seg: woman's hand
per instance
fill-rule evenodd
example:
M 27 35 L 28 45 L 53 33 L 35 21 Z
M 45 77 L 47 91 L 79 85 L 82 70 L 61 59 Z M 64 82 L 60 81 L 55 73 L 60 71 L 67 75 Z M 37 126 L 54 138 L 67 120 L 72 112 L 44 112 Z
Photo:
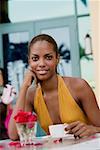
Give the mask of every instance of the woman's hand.
M 34 72 L 32 70 L 30 66 L 29 66 L 25 74 L 23 84 L 24 84 L 29 87 L 32 83 L 33 79 L 35 82 L 36 83 L 37 83 L 37 79 Z
M 97 127 L 96 127 L 92 125 L 88 125 L 82 122 L 78 121 L 74 122 L 73 122 L 68 125 L 66 129 L 70 131 L 68 132 L 74 134 L 75 138 L 78 138 L 76 137 L 81 138 L 82 138 L 90 136 L 95 134 L 99 131 L 97 131 Z

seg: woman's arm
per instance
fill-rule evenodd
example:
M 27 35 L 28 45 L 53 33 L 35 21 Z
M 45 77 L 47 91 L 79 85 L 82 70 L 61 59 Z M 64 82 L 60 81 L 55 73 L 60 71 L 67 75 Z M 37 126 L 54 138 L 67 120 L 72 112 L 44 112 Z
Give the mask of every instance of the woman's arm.
M 30 85 L 31 85 L 33 74 L 29 69 L 25 75 L 25 77 L 19 93 L 19 97 L 18 98 L 15 106 L 13 110 L 13 112 L 10 119 L 8 127 L 8 131 L 9 137 L 10 138 L 13 140 L 14 140 L 18 139 L 18 135 L 15 122 L 14 117 L 18 111 L 18 110 L 22 109 L 20 110 L 25 110 L 26 96 L 27 91 Z
M 17 113 L 18 111 L 18 110 L 22 109 L 20 110 L 24 110 L 25 106 L 25 100 L 27 89 L 28 87 L 23 85 L 20 90 L 19 97 L 13 110 L 13 112 L 10 119 L 8 127 L 8 131 L 9 139 L 10 137 L 13 141 L 14 140 L 18 139 L 18 135 L 15 122 L 14 117 Z
M 80 90 L 78 94 L 79 100 L 80 98 L 80 102 L 82 105 L 82 107 L 84 111 L 89 119 L 92 125 L 93 124 L 95 126 L 99 126 L 100 128 L 100 110 L 98 105 L 97 102 L 96 98 L 93 91 L 89 85 L 85 80 L 81 80 L 81 84 L 79 85 L 81 85 Z
M 76 94 L 75 94 L 78 99 L 79 103 L 81 104 L 81 108 L 87 116 L 91 123 L 91 125 L 88 125 L 79 121 L 73 122 L 66 128 L 76 136 L 81 137 L 89 136 L 94 134 L 100 132 L 100 112 L 94 93 L 91 88 L 85 80 L 83 80 L 79 79 L 76 85 L 78 86 L 75 88 L 73 88 L 77 90 L 74 90 Z

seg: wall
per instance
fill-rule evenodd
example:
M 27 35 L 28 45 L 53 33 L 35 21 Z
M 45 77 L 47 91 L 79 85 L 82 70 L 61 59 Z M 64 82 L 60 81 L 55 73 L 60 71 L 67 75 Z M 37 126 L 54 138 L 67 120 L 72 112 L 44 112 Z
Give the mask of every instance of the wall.
M 93 47 L 94 62 L 95 64 L 95 73 L 96 89 L 96 94 L 99 105 L 100 107 L 100 1 L 98 0 L 90 0 L 89 3 L 90 10 L 91 20 L 92 37 Z

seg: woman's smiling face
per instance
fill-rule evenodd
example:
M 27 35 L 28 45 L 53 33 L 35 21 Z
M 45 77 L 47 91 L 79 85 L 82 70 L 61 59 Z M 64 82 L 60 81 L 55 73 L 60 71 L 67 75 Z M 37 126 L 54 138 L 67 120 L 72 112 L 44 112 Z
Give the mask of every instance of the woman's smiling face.
M 44 40 L 42 41 L 37 41 L 31 46 L 29 60 L 29 65 L 31 66 L 32 70 L 36 75 L 39 80 L 45 80 L 52 76 L 56 73 L 56 69 L 58 61 L 58 57 L 55 51 L 54 52 L 54 48 L 52 44 Z

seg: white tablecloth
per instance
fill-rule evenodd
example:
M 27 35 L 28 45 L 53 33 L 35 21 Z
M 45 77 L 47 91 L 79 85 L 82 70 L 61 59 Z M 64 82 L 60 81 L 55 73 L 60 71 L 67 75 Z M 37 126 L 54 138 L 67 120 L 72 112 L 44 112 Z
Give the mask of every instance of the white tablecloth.
M 54 142 L 52 139 L 42 145 L 35 146 L 31 145 L 32 146 L 28 145 L 25 147 L 18 148 L 18 150 L 25 150 L 27 149 L 32 150 L 36 149 L 34 150 L 100 150 L 100 134 L 96 134 L 95 136 L 92 136 L 88 138 L 75 140 L 74 138 L 66 138 L 61 141 L 63 142 Z M 2 145 L 6 147 L 4 148 L 9 150 L 13 148 L 11 147 L 13 146 L 9 147 L 9 143 L 12 142 L 9 138 L 8 140 L 2 140 L 0 141 L 0 145 Z

